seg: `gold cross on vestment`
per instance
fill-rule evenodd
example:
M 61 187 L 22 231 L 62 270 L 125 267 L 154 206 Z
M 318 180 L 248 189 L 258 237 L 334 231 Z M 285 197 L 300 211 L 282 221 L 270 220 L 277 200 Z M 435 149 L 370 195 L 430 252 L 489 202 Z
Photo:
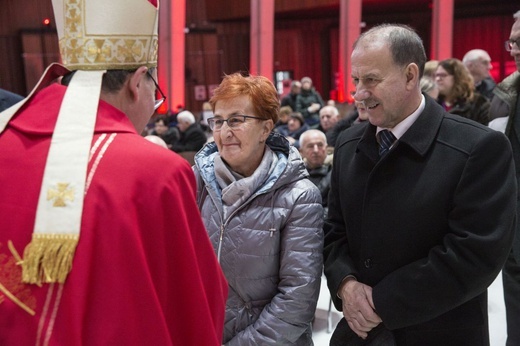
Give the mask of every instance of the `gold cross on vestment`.
M 57 183 L 57 189 L 49 188 L 47 195 L 47 201 L 54 199 L 53 207 L 66 207 L 66 200 L 70 201 L 74 201 L 74 189 L 68 187 L 70 183 Z

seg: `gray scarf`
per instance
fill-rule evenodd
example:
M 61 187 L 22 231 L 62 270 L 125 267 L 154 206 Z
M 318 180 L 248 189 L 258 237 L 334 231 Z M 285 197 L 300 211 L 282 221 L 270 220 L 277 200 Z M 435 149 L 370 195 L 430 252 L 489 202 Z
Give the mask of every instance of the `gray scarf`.
M 214 164 L 216 179 L 218 184 L 222 190 L 222 196 L 224 219 L 238 208 L 262 186 L 272 172 L 278 160 L 276 154 L 266 145 L 262 161 L 250 177 L 244 177 L 237 173 L 231 170 L 229 166 L 223 161 L 218 153 L 215 157 Z

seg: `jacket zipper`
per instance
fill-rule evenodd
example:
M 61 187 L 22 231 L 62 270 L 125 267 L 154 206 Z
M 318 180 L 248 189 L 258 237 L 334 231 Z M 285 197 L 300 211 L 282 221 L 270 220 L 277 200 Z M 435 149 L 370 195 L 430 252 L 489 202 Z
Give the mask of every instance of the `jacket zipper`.
M 268 192 L 265 191 L 260 193 L 256 193 L 253 195 L 232 213 L 228 217 L 226 221 L 223 220 L 222 215 L 220 215 L 221 221 L 219 239 L 217 250 L 217 260 L 219 264 L 220 262 L 221 252 L 224 233 L 225 224 L 227 224 L 227 220 L 229 220 L 242 209 L 246 206 L 253 200 L 257 197 Z M 205 185 L 206 191 L 215 204 L 215 202 L 211 193 L 210 194 L 208 189 L 210 185 L 208 185 L 207 181 L 203 178 Z M 270 237 L 273 237 L 276 228 L 270 228 Z M 271 211 L 274 207 L 272 204 Z M 201 200 L 201 207 L 203 203 Z M 274 201 L 271 202 L 274 203 Z
M 222 245 L 224 230 L 224 226 L 221 222 L 220 230 L 219 241 L 217 253 L 217 257 L 218 263 L 220 263 L 220 259 L 221 253 Z

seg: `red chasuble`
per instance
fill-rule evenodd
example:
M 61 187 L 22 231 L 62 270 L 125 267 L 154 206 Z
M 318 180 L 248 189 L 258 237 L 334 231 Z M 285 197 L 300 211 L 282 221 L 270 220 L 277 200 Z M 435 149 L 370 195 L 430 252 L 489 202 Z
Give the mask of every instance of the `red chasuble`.
M 66 87 L 54 84 L 39 92 L 11 121 L 0 137 L 0 345 L 221 345 L 227 285 L 203 225 L 195 200 L 195 181 L 190 165 L 177 155 L 140 137 L 123 112 L 100 100 L 87 177 L 87 187 L 80 236 L 71 271 L 64 284 L 27 285 L 21 282 L 21 258 L 33 232 L 37 203 L 51 136 Z M 55 191 L 51 198 L 66 198 L 66 191 Z

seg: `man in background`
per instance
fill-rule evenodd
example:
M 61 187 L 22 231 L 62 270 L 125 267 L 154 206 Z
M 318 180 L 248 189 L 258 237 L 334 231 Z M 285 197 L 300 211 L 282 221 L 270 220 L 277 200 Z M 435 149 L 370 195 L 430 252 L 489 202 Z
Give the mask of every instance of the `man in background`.
M 199 150 L 203 147 L 207 140 L 206 135 L 204 131 L 198 123 L 196 123 L 196 119 L 192 113 L 188 111 L 181 111 L 177 116 L 177 127 L 180 133 L 180 137 L 178 141 L 172 145 L 171 149 L 178 153 L 191 151 L 195 152 Z
M 309 173 L 309 179 L 317 186 L 320 191 L 322 199 L 322 205 L 324 208 L 324 217 L 327 217 L 328 203 L 328 196 L 330 188 L 331 170 L 331 164 L 325 164 L 327 157 L 327 143 L 325 134 L 321 131 L 314 129 L 310 129 L 301 134 L 299 141 L 300 146 L 299 150 Z
M 208 238 L 195 201 L 195 179 L 189 163 L 174 153 L 144 139 L 140 134 L 154 111 L 164 100 L 164 96 L 156 100 L 157 82 L 158 2 L 143 0 L 112 0 L 108 11 L 103 1 L 52 0 L 63 65 L 51 64 L 24 106 L 12 107 L 0 114 L 0 183 L 3 187 L 0 199 L 0 345 L 221 345 L 227 285 Z
M 493 67 L 491 63 L 491 58 L 485 50 L 479 49 L 473 49 L 466 53 L 463 58 L 463 62 L 473 77 L 476 91 L 486 97 L 490 100 L 493 96 L 493 90 L 496 85 L 490 74 L 490 71 Z
M 324 102 L 319 92 L 313 87 L 313 83 L 311 77 L 303 77 L 301 80 L 301 85 L 302 85 L 300 93 L 297 97 L 296 102 L 296 109 L 293 110 L 302 114 L 304 118 L 307 125 L 312 126 L 319 123 L 319 110 L 324 106 Z
M 281 107 L 289 106 L 291 107 L 291 111 L 295 111 L 296 109 L 296 101 L 297 97 L 300 93 L 302 87 L 301 82 L 297 80 L 293 80 L 291 83 L 290 90 L 289 94 L 288 94 L 282 98 L 281 103 Z
M 170 150 L 174 144 L 176 144 L 180 137 L 179 130 L 175 127 L 168 127 L 168 121 L 166 116 L 158 116 L 154 121 L 154 129 L 151 134 L 160 137 L 164 141 L 167 146 Z
M 319 125 L 317 129 L 327 134 L 329 130 L 333 128 L 337 123 L 339 119 L 339 113 L 338 109 L 334 106 L 330 105 L 327 105 L 319 110 L 320 121 Z
M 514 21 L 509 38 L 505 43 L 505 48 L 514 59 L 517 70 L 498 84 L 494 91 L 494 96 L 491 104 L 490 115 L 497 118 L 490 122 L 489 126 L 502 131 L 508 136 L 512 146 L 514 160 L 516 164 L 516 175 L 517 181 L 520 181 L 520 64 L 520 10 L 514 14 L 515 23 Z M 520 209 L 517 209 L 517 222 L 515 233 L 515 239 L 513 244 L 513 248 L 503 268 L 502 274 L 507 323 L 507 346 L 520 345 L 520 231 L 520 223 L 518 220 L 520 217 Z

